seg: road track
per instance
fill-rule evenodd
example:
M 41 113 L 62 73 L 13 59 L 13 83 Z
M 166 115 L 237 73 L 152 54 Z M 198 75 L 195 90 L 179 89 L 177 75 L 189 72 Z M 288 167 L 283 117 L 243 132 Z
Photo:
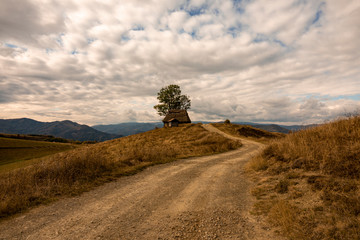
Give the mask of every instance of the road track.
M 124 177 L 76 197 L 63 199 L 46 206 L 41 206 L 0 223 L 0 239 L 32 239 L 36 240 L 47 239 L 174 239 L 274 239 L 267 230 L 263 229 L 249 213 L 253 199 L 250 194 L 251 183 L 244 172 L 244 165 L 262 148 L 262 144 L 247 140 L 242 140 L 243 146 L 236 150 L 216 155 L 179 160 L 171 163 L 154 166 L 132 176 Z M 223 133 L 210 125 L 203 125 L 206 130 L 217 132 L 232 139 L 236 138 Z

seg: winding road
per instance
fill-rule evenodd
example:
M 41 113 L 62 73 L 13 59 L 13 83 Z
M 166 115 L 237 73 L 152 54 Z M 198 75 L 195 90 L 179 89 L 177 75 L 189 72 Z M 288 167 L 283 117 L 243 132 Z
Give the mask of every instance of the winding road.
M 270 232 L 261 227 L 254 217 L 249 214 L 252 200 L 250 194 L 251 182 L 247 179 L 243 169 L 244 164 L 262 148 L 262 144 L 255 142 L 241 139 L 243 145 L 240 149 L 225 153 L 209 156 L 185 159 L 166 164 L 150 167 L 134 176 L 124 177 L 76 197 L 63 199 L 46 206 L 41 206 L 21 215 L 0 222 L 0 239 L 146 239 L 274 239 Z M 217 132 L 232 139 L 236 138 L 224 133 L 210 125 L 203 125 L 206 130 Z

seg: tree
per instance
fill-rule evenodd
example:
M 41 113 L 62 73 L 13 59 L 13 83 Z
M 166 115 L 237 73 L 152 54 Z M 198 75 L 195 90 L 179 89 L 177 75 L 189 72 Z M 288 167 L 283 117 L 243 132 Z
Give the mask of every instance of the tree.
M 191 101 L 188 95 L 181 95 L 181 93 L 180 86 L 172 84 L 166 87 L 161 88 L 157 95 L 158 95 L 157 99 L 159 100 L 160 104 L 154 106 L 160 116 L 164 116 L 170 111 L 168 110 L 177 109 L 182 109 L 186 110 L 190 108 L 191 104 Z

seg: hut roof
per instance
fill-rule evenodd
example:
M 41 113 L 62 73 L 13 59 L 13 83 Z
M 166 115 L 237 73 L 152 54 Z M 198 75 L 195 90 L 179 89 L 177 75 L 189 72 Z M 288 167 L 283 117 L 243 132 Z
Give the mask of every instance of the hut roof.
M 164 124 L 165 122 L 169 122 L 175 119 L 179 121 L 179 123 L 191 123 L 191 121 L 188 114 L 186 110 L 169 110 L 169 112 L 165 117 L 163 120 Z

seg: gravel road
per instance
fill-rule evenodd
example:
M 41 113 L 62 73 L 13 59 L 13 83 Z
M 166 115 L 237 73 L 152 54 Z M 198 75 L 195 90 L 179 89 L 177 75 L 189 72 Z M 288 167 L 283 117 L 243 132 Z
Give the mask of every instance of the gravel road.
M 251 206 L 252 198 L 249 192 L 251 184 L 243 172 L 243 166 L 254 155 L 258 152 L 262 144 L 242 139 L 244 146 L 237 150 L 217 155 L 185 159 L 170 163 L 151 167 L 134 176 L 124 177 L 76 197 L 63 199 L 49 205 L 36 208 L 26 213 L 4 221 L 0 222 L 0 239 L 150 239 L 276 239 L 265 229 L 248 213 Z M 203 126 L 210 131 L 219 131 L 210 125 Z

